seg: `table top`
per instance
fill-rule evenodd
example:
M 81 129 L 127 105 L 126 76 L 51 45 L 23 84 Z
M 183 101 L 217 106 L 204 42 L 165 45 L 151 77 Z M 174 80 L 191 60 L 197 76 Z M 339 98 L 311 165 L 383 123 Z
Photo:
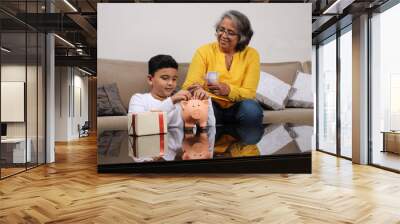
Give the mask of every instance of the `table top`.
M 391 130 L 389 131 L 381 131 L 381 133 L 385 133 L 396 134 L 400 134 L 400 130 Z
M 25 142 L 26 139 L 25 138 L 21 138 L 5 137 L 7 138 L 2 138 L 1 141 L 1 143 L 16 143 Z M 28 141 L 30 141 L 29 137 L 27 140 Z
M 147 163 L 157 164 L 158 163 L 178 163 L 186 161 L 210 161 L 241 158 L 252 158 L 256 159 L 261 157 L 311 154 L 311 140 L 313 132 L 313 126 L 290 124 L 273 124 L 261 127 L 251 127 L 247 128 L 236 126 L 225 126 L 209 127 L 204 130 L 184 131 L 183 129 L 175 128 L 168 129 L 168 133 L 163 135 L 153 135 L 136 137 L 128 135 L 127 130 L 98 130 L 98 165 L 132 164 L 131 165 Z

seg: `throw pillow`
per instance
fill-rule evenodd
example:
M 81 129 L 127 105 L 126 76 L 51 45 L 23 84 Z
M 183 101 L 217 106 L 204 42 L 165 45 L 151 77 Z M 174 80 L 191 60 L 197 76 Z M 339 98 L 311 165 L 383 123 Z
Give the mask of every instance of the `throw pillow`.
M 111 83 L 113 84 L 107 84 L 103 86 L 97 88 L 97 112 L 98 116 L 112 116 L 125 115 L 128 113 L 122 103 L 119 93 L 118 88 L 116 83 Z
M 97 88 L 97 115 L 100 116 L 111 116 L 112 114 L 112 108 L 109 102 L 108 97 L 104 89 L 104 86 L 102 86 Z
M 286 106 L 290 107 L 313 108 L 314 103 L 313 102 L 312 81 L 312 75 L 301 72 L 297 72 L 295 81 L 294 82 L 292 87 L 294 91 L 290 94 L 289 99 Z
M 269 109 L 278 110 L 285 109 L 286 102 L 290 91 L 291 90 L 291 86 L 272 75 L 261 71 L 260 78 L 256 93 L 256 98 L 259 103 Z

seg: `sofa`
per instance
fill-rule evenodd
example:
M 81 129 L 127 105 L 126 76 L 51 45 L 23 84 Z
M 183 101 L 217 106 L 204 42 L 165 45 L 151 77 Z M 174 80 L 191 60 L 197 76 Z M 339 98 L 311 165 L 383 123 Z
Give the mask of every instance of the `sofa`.
M 149 88 L 146 77 L 148 72 L 147 62 L 127 61 L 104 59 L 98 59 L 97 64 L 98 75 L 97 82 L 98 87 L 107 84 L 116 83 L 118 87 L 123 106 L 128 109 L 129 102 L 132 95 L 136 93 L 141 93 L 148 92 Z M 263 124 L 278 123 L 291 123 L 313 125 L 313 108 L 286 108 L 282 110 L 264 110 Z M 299 62 L 261 63 L 261 70 L 271 74 L 288 84 L 292 85 L 294 81 L 297 71 L 302 71 L 311 75 L 311 63 L 308 61 L 303 63 Z M 106 128 L 110 130 L 117 130 L 127 125 L 127 116 L 98 116 L 97 121 L 97 125 L 98 129 Z M 179 73 L 178 86 L 181 86 L 184 81 L 189 65 L 188 63 L 180 63 L 178 73 Z

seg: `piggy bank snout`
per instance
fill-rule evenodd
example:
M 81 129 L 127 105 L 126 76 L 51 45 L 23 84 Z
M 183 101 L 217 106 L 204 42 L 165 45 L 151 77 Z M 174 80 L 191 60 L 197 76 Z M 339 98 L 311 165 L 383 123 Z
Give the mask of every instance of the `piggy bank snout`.
M 196 110 L 193 110 L 192 114 L 192 118 L 196 119 L 200 119 L 201 113 L 199 109 L 194 109 Z

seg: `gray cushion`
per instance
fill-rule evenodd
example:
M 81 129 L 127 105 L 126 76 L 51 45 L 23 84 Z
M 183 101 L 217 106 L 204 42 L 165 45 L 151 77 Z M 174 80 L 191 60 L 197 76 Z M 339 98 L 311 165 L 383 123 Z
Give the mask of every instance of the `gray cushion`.
M 120 99 L 118 88 L 115 82 L 111 84 L 107 84 L 103 86 L 98 87 L 97 90 L 97 115 L 100 116 L 107 116 L 126 115 L 127 113 L 126 109 L 124 107 L 121 102 L 121 97 Z
M 103 116 L 106 114 L 111 114 L 112 110 L 111 106 L 109 103 L 109 101 L 106 93 L 103 86 L 97 88 L 97 115 L 99 116 Z

